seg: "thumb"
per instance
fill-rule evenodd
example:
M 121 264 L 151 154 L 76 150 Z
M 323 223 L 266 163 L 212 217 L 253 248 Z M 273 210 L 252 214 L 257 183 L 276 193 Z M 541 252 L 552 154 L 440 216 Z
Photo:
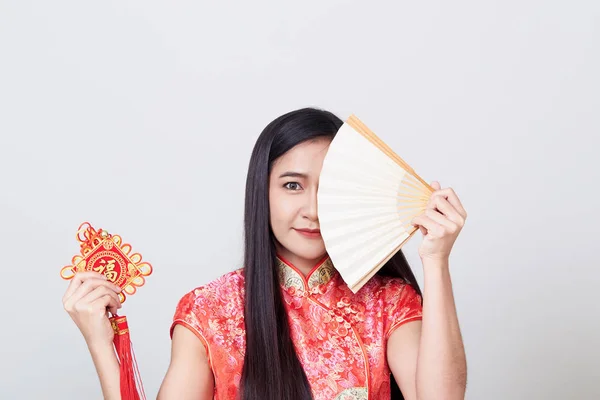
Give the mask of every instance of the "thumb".
M 439 182 L 437 181 L 433 181 L 431 184 L 432 188 L 437 191 L 441 189 L 441 186 Z

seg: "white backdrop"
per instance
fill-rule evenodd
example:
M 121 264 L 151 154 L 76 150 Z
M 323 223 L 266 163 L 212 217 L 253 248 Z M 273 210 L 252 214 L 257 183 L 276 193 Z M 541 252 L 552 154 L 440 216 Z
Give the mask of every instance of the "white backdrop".
M 344 118 L 354 112 L 425 178 L 455 188 L 470 215 L 450 260 L 456 299 L 468 357 L 469 379 L 467 399 L 600 399 L 600 284 L 598 194 L 600 163 L 595 155 L 599 144 L 600 3 L 593 1 L 480 1 L 386 2 L 305 0 L 301 2 L 100 1 L 0 1 L 0 254 L 2 309 L 0 336 L 0 399 L 100 399 L 98 379 L 81 335 L 62 308 L 61 297 L 67 285 L 58 272 L 76 253 L 75 230 L 83 220 L 120 234 L 154 266 L 156 272 L 122 310 L 129 318 L 138 361 L 148 397 L 154 399 L 169 362 L 170 343 L 168 330 L 177 301 L 185 292 L 240 266 L 245 172 L 254 141 L 265 125 L 279 114 L 304 106 L 324 107 Z M 416 254 L 420 233 L 404 249 L 422 283 L 422 272 Z

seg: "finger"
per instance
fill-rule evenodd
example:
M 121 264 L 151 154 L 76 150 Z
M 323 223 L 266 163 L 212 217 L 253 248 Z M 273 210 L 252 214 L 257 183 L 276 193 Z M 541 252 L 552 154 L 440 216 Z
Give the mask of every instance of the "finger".
M 433 197 L 430 202 L 431 208 L 436 209 L 443 215 L 451 221 L 460 226 L 464 225 L 464 219 L 457 211 L 451 203 L 444 197 L 439 195 Z
M 456 194 L 452 188 L 446 188 L 444 189 L 440 189 L 433 193 L 431 197 L 438 196 L 440 195 L 445 197 L 455 208 L 458 213 L 466 220 L 467 214 L 461 202 Z
M 102 298 L 106 298 L 106 296 L 110 297 L 114 302 L 115 308 L 121 308 L 121 306 L 118 295 L 112 290 L 104 286 L 100 286 L 95 289 L 82 298 L 78 303 L 80 305 L 84 308 L 86 308 L 91 305 L 97 300 Z
M 92 291 L 99 287 L 106 287 L 117 293 L 121 291 L 120 287 L 106 280 L 102 279 L 88 279 L 79 286 L 79 287 L 67 301 L 75 302 L 83 297 Z
M 439 212 L 431 208 L 429 208 L 425 211 L 425 215 L 441 227 L 445 227 L 449 232 L 454 232 L 458 229 L 458 225 Z
M 105 276 L 97 272 L 93 271 L 86 271 L 82 272 L 79 272 L 75 274 L 67 288 L 67 289 L 63 297 L 63 302 L 73 295 L 73 294 L 86 280 L 91 279 L 99 279 L 106 280 Z
M 430 186 L 436 191 L 441 189 L 441 186 L 439 182 L 437 181 L 433 181 Z
M 439 224 L 433 220 L 425 213 L 418 216 L 413 219 L 412 224 L 413 225 L 425 228 L 427 232 L 424 234 L 428 234 L 433 231 L 437 231 L 441 228 Z
M 119 301 L 114 299 L 111 295 L 105 295 L 93 301 L 90 305 L 92 309 L 97 310 L 104 310 L 109 312 L 114 315 L 118 313 L 118 310 L 121 306 Z
M 426 235 L 427 233 L 427 229 L 422 226 L 414 222 L 416 221 L 414 219 L 411 223 L 411 225 L 415 227 L 420 231 L 422 235 Z
M 101 279 L 88 279 L 82 283 L 69 298 L 65 301 L 64 306 L 67 311 L 72 310 L 75 305 L 83 298 L 95 290 L 100 287 L 104 287 L 116 294 L 120 292 L 121 288 L 114 284 L 105 280 Z

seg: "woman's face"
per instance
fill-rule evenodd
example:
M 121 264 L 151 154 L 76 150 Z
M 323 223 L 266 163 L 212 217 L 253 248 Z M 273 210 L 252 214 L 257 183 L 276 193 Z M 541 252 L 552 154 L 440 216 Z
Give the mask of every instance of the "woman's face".
M 324 256 L 326 252 L 323 240 L 320 234 L 317 210 L 317 197 L 318 181 L 325 155 L 331 141 L 329 138 L 319 138 L 314 140 L 305 142 L 294 147 L 274 162 L 270 175 L 269 190 L 270 212 L 270 223 L 276 239 L 278 253 L 304 272 L 308 272 L 320 258 Z M 315 233 L 309 233 L 305 230 L 315 230 Z

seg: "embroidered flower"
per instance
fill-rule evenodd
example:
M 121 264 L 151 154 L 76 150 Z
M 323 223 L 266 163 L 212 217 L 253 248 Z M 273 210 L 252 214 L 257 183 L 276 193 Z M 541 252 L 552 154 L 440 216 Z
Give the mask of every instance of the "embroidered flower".
M 363 312 L 357 312 L 353 317 L 356 323 L 357 322 L 363 322 L 365 320 L 365 316 Z
M 326 284 L 320 284 L 318 287 L 318 292 L 321 294 L 325 294 L 326 292 Z
M 340 336 L 346 336 L 348 333 L 348 328 L 342 325 L 338 327 L 337 332 Z

